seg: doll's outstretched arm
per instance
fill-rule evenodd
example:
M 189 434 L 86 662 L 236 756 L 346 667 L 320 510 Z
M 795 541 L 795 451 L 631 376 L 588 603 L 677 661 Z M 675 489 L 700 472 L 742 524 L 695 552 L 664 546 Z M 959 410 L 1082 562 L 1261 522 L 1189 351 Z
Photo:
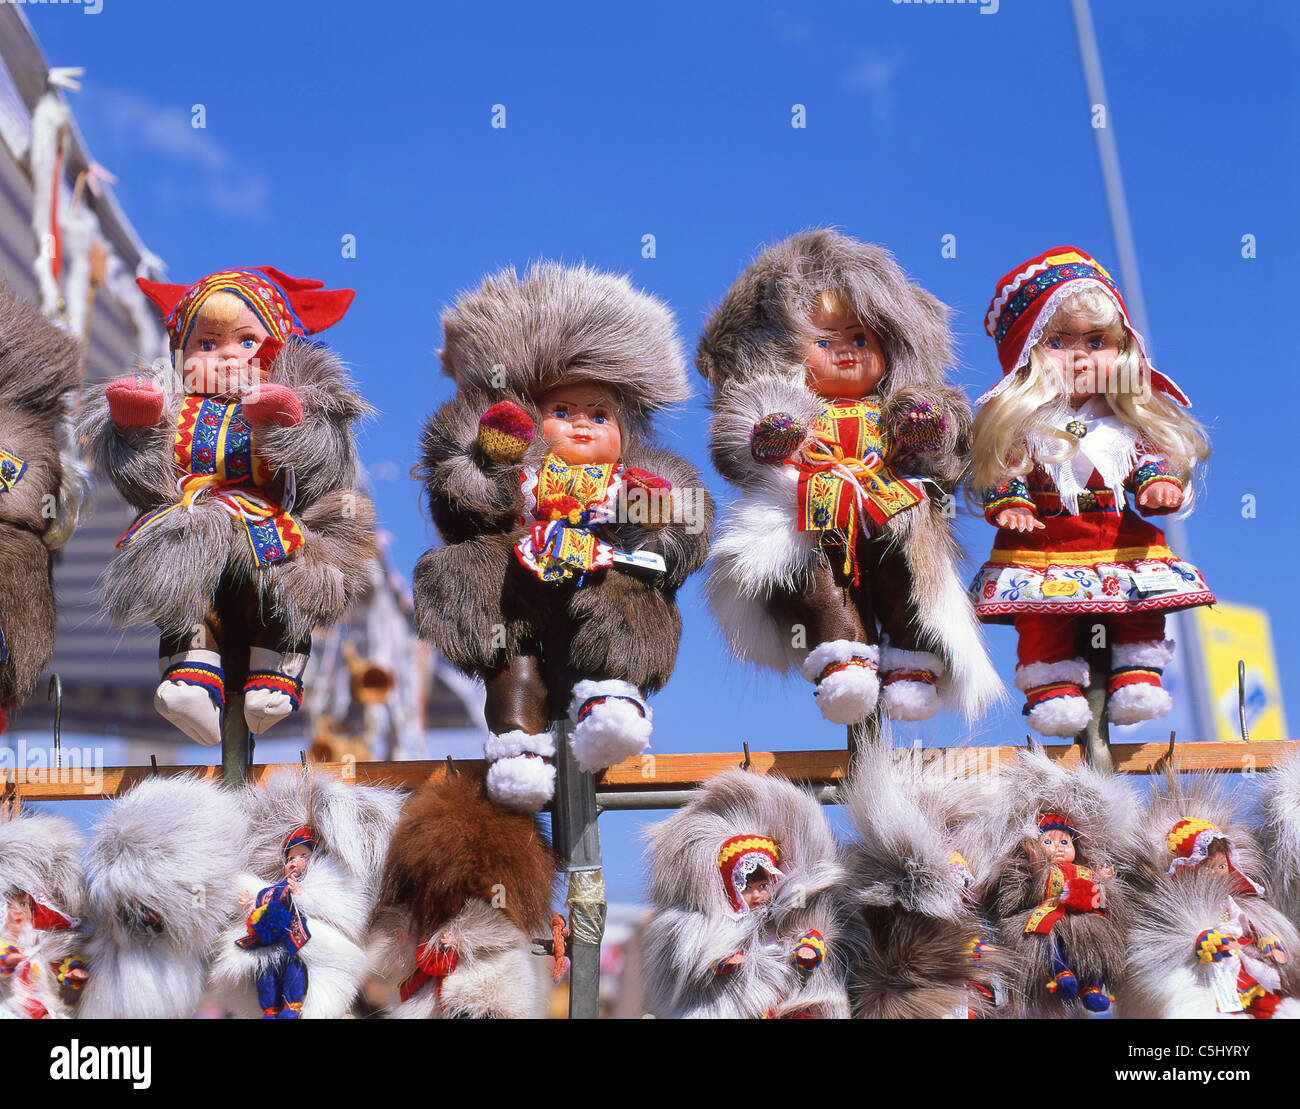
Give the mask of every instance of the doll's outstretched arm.
M 1126 480 L 1126 487 L 1134 496 L 1139 513 L 1143 515 L 1162 515 L 1176 511 L 1182 504 L 1184 497 L 1184 485 L 1165 457 L 1153 452 L 1147 452 L 1140 455 L 1137 464 Z
M 1012 477 L 983 492 L 982 496 L 985 519 L 995 527 L 1026 532 L 1045 527 L 1037 516 L 1036 506 L 1029 493 L 1027 484 L 1022 478 Z
M 802 442 L 801 430 L 806 430 L 822 412 L 825 403 L 802 383 L 802 377 L 774 365 L 772 372 L 741 383 L 729 382 L 718 391 L 711 406 L 710 449 L 713 463 L 725 479 L 743 488 L 770 484 L 783 459 Z M 785 455 L 778 456 L 782 446 L 790 446 Z
M 76 415 L 75 436 L 85 458 L 95 472 L 110 481 L 124 499 L 137 509 L 153 508 L 176 501 L 176 469 L 173 456 L 174 423 L 184 396 L 178 391 L 156 393 L 162 405 L 160 418 L 151 424 L 130 428 L 122 426 L 113 417 L 107 387 L 87 389 L 81 408 Z M 149 367 L 142 367 L 140 373 L 125 380 L 145 379 L 154 390 L 156 377 L 148 376 Z

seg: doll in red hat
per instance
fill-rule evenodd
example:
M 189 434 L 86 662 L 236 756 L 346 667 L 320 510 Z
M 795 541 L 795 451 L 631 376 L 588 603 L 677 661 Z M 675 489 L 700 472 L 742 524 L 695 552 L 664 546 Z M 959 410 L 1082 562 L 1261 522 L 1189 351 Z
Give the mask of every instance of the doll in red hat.
M 1172 380 L 1152 367 L 1119 291 L 1108 273 L 1088 255 L 1068 245 L 1040 254 L 1001 278 L 986 318 L 986 329 L 997 345 L 1004 378 L 981 398 L 973 429 L 971 489 L 982 496 L 985 516 L 999 530 L 992 554 L 973 580 L 971 594 L 981 620 L 1014 624 L 1019 638 L 1016 686 L 1026 695 L 1028 724 L 1043 735 L 1072 736 L 1082 731 L 1092 718 L 1084 693 L 1091 677 L 1081 646 L 1098 622 L 1107 625 L 1111 652 L 1106 715 L 1116 725 L 1162 717 L 1172 706 L 1160 679 L 1175 647 L 1165 636 L 1165 612 L 1215 602 L 1198 569 L 1168 549 L 1163 533 L 1140 517 L 1191 509 L 1193 471 L 1210 453 L 1204 432 L 1186 410 L 1191 402 Z
M 280 957 L 261 970 L 257 978 L 257 992 L 264 1019 L 299 1019 L 308 989 L 308 973 L 299 952 L 311 937 L 306 918 L 295 903 L 294 896 L 306 872 L 317 843 L 317 834 L 311 826 L 304 826 L 291 831 L 285 838 L 282 849 L 284 879 L 259 891 L 255 899 L 249 899 L 247 894 L 241 895 L 240 903 L 253 905 L 246 922 L 246 935 L 236 940 L 236 945 L 246 950 L 261 947 L 282 947 Z
M 173 364 L 119 379 L 88 400 L 79 429 L 97 468 L 141 514 L 118 544 L 120 552 L 105 574 L 107 611 L 121 624 L 154 622 L 161 632 L 156 710 L 201 744 L 219 743 L 231 623 L 244 624 L 251 646 L 243 687 L 245 720 L 259 734 L 298 708 L 313 628 L 336 621 L 367 579 L 363 571 L 373 547 L 373 509 L 357 490 L 353 424 L 369 410 L 331 351 L 304 338 L 340 320 L 354 294 L 264 268 L 217 271 L 189 287 L 137 282 L 164 314 L 173 352 Z

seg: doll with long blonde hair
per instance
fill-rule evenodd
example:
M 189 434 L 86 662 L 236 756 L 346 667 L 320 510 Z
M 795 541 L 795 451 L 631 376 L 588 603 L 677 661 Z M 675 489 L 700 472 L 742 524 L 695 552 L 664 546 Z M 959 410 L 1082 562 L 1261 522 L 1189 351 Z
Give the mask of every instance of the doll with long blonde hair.
M 1166 715 L 1172 704 L 1160 680 L 1175 645 L 1165 637 L 1165 613 L 1216 601 L 1198 569 L 1169 550 L 1163 532 L 1139 517 L 1191 509 L 1193 469 L 1210 454 L 1202 428 L 1186 410 L 1191 402 L 1172 380 L 1152 367 L 1117 286 L 1097 261 L 1073 247 L 1058 247 L 1025 262 L 1000 280 L 986 319 L 986 329 L 996 342 L 1004 377 L 981 398 L 973 427 L 971 489 L 982 496 L 985 518 L 999 530 L 992 554 L 970 587 L 977 613 L 984 622 L 1014 623 L 1019 639 L 1015 685 L 1026 694 L 1028 723 L 1043 735 L 1070 736 L 1083 731 L 1091 716 L 1084 692 L 1091 678 L 1081 643 L 1097 641 L 1096 625 L 1104 623 L 1111 656 L 1106 711 L 1111 723 L 1130 724 Z

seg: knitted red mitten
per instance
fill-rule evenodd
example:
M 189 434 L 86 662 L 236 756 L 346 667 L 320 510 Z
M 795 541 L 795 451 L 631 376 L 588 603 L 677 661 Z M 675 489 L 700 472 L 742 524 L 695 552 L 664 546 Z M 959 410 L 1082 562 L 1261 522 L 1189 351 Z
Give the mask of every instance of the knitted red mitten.
M 164 394 L 153 382 L 138 375 L 130 375 L 115 380 L 105 388 L 111 418 L 116 425 L 123 428 L 142 428 L 156 425 L 161 418 L 164 405 Z
M 514 462 L 522 458 L 535 437 L 536 431 L 532 417 L 520 406 L 509 400 L 492 404 L 480 419 L 477 440 L 479 447 L 489 459 L 499 462 Z
M 921 401 L 906 414 L 906 418 L 899 431 L 899 437 L 904 448 L 913 453 L 931 453 L 941 449 L 947 424 L 945 415 L 927 402 Z
M 241 411 L 250 424 L 256 426 L 271 424 L 279 426 L 294 426 L 301 422 L 303 415 L 301 404 L 292 390 L 284 386 L 266 383 L 260 383 L 241 400 Z
M 797 450 L 807 435 L 807 427 L 789 414 L 783 412 L 766 415 L 756 422 L 751 432 L 750 443 L 752 456 L 759 462 L 782 462 Z

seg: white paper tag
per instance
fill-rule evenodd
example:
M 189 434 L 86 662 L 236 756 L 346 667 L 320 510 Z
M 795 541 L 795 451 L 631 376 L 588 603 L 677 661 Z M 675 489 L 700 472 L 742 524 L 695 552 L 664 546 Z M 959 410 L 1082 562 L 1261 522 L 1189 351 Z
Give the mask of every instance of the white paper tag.
M 1222 1013 L 1235 1013 L 1244 1011 L 1236 985 L 1239 962 L 1237 959 L 1229 959 L 1212 964 L 1212 985 L 1218 1011 Z
M 614 563 L 622 563 L 636 568 L 658 572 L 666 572 L 666 562 L 660 554 L 653 552 L 640 550 L 630 552 L 616 551 L 612 555 Z
M 1179 588 L 1180 579 L 1174 571 L 1166 568 L 1137 571 L 1133 574 L 1132 578 L 1134 586 L 1138 592 L 1146 595 L 1150 594 L 1174 591 Z

